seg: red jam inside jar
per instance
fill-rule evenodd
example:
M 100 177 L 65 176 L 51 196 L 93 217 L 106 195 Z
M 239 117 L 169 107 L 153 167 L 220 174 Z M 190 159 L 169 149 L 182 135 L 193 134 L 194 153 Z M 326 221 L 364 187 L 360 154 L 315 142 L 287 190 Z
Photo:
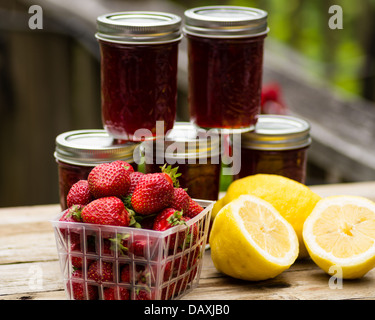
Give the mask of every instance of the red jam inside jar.
M 263 61 L 264 39 L 268 31 L 267 24 L 267 13 L 261 10 L 250 8 L 231 6 L 211 6 L 192 9 L 185 11 L 186 23 L 184 29 L 188 42 L 189 104 L 191 121 L 202 128 L 211 128 L 232 129 L 240 131 L 247 131 L 253 129 L 260 111 L 260 107 Z
M 267 174 L 277 174 L 292 179 L 301 183 L 305 183 L 306 177 L 307 149 L 311 143 L 311 139 L 309 133 L 310 127 L 307 121 L 295 117 L 271 115 L 261 115 L 253 132 L 242 133 L 241 152 L 241 167 L 240 172 L 234 177 L 237 179 L 260 173 Z M 233 146 L 237 148 L 240 146 Z
M 56 137 L 56 147 L 54 155 L 58 165 L 59 193 L 60 203 L 62 210 L 67 209 L 66 198 L 71 186 L 78 181 L 87 179 L 92 168 L 101 163 L 106 162 L 110 162 L 118 160 L 123 160 L 129 163 L 137 171 L 136 155 L 138 143 L 128 142 L 124 143 L 120 143 L 114 139 L 104 130 L 76 130 L 63 133 Z
M 178 122 L 164 139 L 145 142 L 143 148 L 145 155 L 145 173 L 160 172 L 160 167 L 167 163 L 172 165 L 172 167 L 178 167 L 178 173 L 182 173 L 178 179 L 181 187 L 186 188 L 188 193 L 192 198 L 208 200 L 217 200 L 219 192 L 221 167 L 220 146 L 220 138 L 219 134 L 207 134 L 205 130 L 198 130 L 190 124 L 185 122 Z
M 171 14 L 152 12 L 121 12 L 98 17 L 97 21 L 98 29 L 96 36 L 99 40 L 101 57 L 102 122 L 106 131 L 116 138 L 126 140 L 140 140 L 146 136 L 153 139 L 156 135 L 156 121 L 164 121 L 164 133 L 173 127 L 176 115 L 178 45 L 181 38 L 180 29 L 181 18 Z M 140 137 L 136 134 L 138 129 L 146 130 L 147 134 L 142 133 Z

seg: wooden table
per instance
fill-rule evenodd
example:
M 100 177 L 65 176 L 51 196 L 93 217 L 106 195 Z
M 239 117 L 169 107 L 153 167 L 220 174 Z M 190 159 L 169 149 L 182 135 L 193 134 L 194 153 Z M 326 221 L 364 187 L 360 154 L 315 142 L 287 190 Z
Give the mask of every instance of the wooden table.
M 0 300 L 28 299 L 33 300 L 57 300 L 66 299 L 62 281 L 52 225 L 49 221 L 60 211 L 59 204 L 24 207 L 0 208 Z M 211 300 L 286 299 L 375 299 L 375 269 L 371 271 L 363 278 L 359 280 L 345 281 L 341 284 L 333 281 L 309 259 L 298 261 L 288 270 L 271 280 L 256 282 L 249 282 L 233 279 L 217 272 L 212 262 L 209 249 L 205 254 L 201 278 L 198 288 L 186 295 L 183 299 L 196 300 Z M 342 194 L 349 194 L 360 195 L 375 200 L 375 182 L 366 182 L 335 185 L 315 186 L 310 188 L 322 196 Z

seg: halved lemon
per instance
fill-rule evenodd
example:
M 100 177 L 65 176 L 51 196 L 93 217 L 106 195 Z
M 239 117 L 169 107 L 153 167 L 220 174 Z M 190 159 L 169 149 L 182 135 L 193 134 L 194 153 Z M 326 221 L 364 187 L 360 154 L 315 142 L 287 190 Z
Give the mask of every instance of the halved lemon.
M 214 220 L 210 237 L 211 256 L 214 264 L 217 270 L 232 277 L 252 281 L 263 280 L 275 277 L 292 265 L 298 256 L 298 239 L 293 228 L 270 203 L 258 197 L 250 195 L 242 195 L 232 201 L 221 209 Z
M 313 261 L 328 274 L 335 273 L 336 278 L 350 279 L 359 278 L 363 276 L 375 266 L 375 203 L 366 198 L 357 196 L 331 196 L 320 200 L 304 223 L 303 232 L 303 238 L 307 249 Z

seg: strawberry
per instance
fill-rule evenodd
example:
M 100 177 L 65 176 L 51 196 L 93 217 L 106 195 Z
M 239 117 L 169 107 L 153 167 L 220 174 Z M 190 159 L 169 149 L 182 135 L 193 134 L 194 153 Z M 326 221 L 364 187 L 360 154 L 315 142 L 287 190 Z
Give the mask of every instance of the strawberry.
M 157 215 L 154 222 L 153 229 L 159 231 L 164 231 L 175 226 L 180 225 L 186 224 L 186 219 L 182 216 L 182 212 L 178 211 L 173 208 L 166 208 Z M 176 238 L 178 237 L 177 247 L 182 245 L 185 239 L 186 233 L 186 229 L 178 233 L 174 233 L 169 236 L 169 249 L 174 249 L 176 242 Z M 168 241 L 168 239 L 165 240 Z
M 121 282 L 128 283 L 130 283 L 130 274 L 129 265 L 127 264 L 121 269 L 120 276 Z
M 131 173 L 135 172 L 133 167 L 128 162 L 121 160 L 117 160 L 113 162 L 112 163 L 112 164 L 117 165 L 119 165 L 123 167 L 130 173 Z
M 146 289 L 136 289 L 135 294 L 136 292 L 135 300 L 154 300 L 155 298 L 155 292 L 151 292 L 149 288 L 144 288 Z
M 98 198 L 112 196 L 116 196 L 120 197 L 126 194 L 130 186 L 130 175 L 129 171 L 122 166 L 118 164 L 108 163 L 102 163 L 93 168 L 90 173 L 88 177 L 88 181 L 90 192 L 94 198 Z
M 155 276 L 157 271 L 156 269 L 156 265 L 136 265 L 136 283 L 141 284 L 145 284 L 149 286 L 151 285 L 155 285 L 155 280 L 156 282 Z
M 90 264 L 87 273 L 87 277 L 88 279 L 96 281 L 98 283 L 106 282 L 110 282 L 113 281 L 113 264 L 110 262 L 102 261 L 101 264 L 101 269 L 100 266 L 100 260 L 96 260 Z
M 190 198 L 189 202 L 189 206 L 187 210 L 187 211 L 184 212 L 184 216 L 191 218 L 195 217 L 197 215 L 205 209 L 197 203 L 197 202 Z
M 58 220 L 60 221 L 69 222 L 82 222 L 82 215 L 81 217 L 82 209 L 85 207 L 82 205 L 74 205 L 72 206 L 66 210 L 62 217 Z
M 180 225 L 182 224 L 186 224 L 185 220 L 183 217 L 181 212 L 173 208 L 166 208 L 157 215 L 154 222 L 153 229 L 154 230 L 160 231 L 164 231 L 174 226 Z
M 186 248 L 192 247 L 198 242 L 199 238 L 199 228 L 197 222 L 190 226 L 187 235 L 187 237 L 185 245 Z M 185 216 L 186 221 L 190 220 L 190 218 L 186 217 Z
M 77 269 L 73 272 L 71 276 L 72 276 L 71 285 L 72 283 L 72 295 L 74 300 L 86 300 L 85 287 L 83 280 L 83 275 L 82 270 Z M 96 286 L 88 285 L 87 288 L 88 290 L 87 295 L 89 300 L 97 300 L 99 296 L 98 295 L 98 291 Z M 77 280 L 81 278 L 81 281 Z
M 174 282 L 163 288 L 161 295 L 161 300 L 169 300 L 172 296 L 173 295 L 176 283 Z
M 188 211 L 189 207 L 190 197 L 186 191 L 182 188 L 178 187 L 180 188 L 174 188 L 174 195 L 172 203 L 169 206 L 179 211 L 183 211 L 184 212 Z
M 82 222 L 82 212 L 83 206 L 81 205 L 73 205 L 73 206 L 67 209 L 59 220 L 59 221 L 66 222 Z M 80 244 L 80 234 L 82 230 L 78 227 L 79 228 L 74 228 L 70 227 L 69 229 L 65 227 L 61 227 L 63 228 L 60 228 L 61 233 L 66 237 L 70 234 L 70 240 L 72 244 Z
M 91 200 L 92 202 L 93 198 L 90 192 L 88 182 L 87 180 L 80 180 L 78 181 L 72 185 L 67 195 L 67 206 L 70 207 L 74 205 L 87 205 Z
M 104 300 L 130 300 L 130 294 L 128 289 L 121 287 L 118 288 L 119 292 L 118 292 L 116 287 L 108 287 L 103 289 L 103 296 Z M 119 293 L 119 298 L 118 296 Z
M 181 258 L 181 256 L 167 262 L 164 267 L 163 278 L 164 281 L 168 281 L 171 276 L 172 279 L 181 275 L 185 273 L 187 269 L 188 265 L 188 260 L 186 255 L 182 256 Z M 181 249 L 178 249 L 177 252 L 181 252 Z
M 159 211 L 169 206 L 170 203 L 173 198 L 174 190 L 172 182 L 168 179 L 164 173 L 149 173 L 142 176 L 137 185 L 132 195 L 131 200 L 131 204 L 134 209 L 138 214 L 143 215 L 148 215 Z
M 103 197 L 95 200 L 86 205 L 82 211 L 82 216 L 83 222 L 104 225 L 129 226 L 130 216 L 129 218 L 129 213 L 120 199 L 116 197 Z
M 144 176 L 144 173 L 140 172 L 134 172 L 130 174 L 130 186 L 127 193 L 129 195 L 131 195 L 134 191 L 138 183 L 142 176 Z

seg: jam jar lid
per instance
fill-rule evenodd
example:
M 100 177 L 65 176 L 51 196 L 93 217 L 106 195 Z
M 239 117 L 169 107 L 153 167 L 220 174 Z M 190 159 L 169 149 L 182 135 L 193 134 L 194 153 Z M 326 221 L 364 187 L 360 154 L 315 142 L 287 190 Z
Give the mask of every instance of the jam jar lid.
M 267 12 L 260 9 L 238 6 L 233 6 L 219 5 L 217 6 L 209 6 L 199 7 L 187 10 L 184 12 L 185 20 L 183 31 L 187 34 L 208 37 L 253 37 L 267 34 L 269 30 L 267 23 Z
M 63 133 L 56 137 L 56 146 L 54 155 L 57 160 L 74 165 L 87 166 L 94 166 L 101 163 L 122 160 L 132 163 L 134 162 L 133 156 L 135 148 L 140 144 L 138 143 L 129 142 L 123 143 L 119 143 L 115 140 L 104 130 L 98 130 L 76 130 Z
M 144 147 L 151 143 L 156 144 L 156 156 L 163 154 L 166 159 L 189 159 L 193 158 L 198 159 L 214 157 L 218 156 L 220 153 L 220 136 L 218 132 L 214 131 L 210 132 L 203 129 L 199 128 L 188 122 L 176 122 L 173 128 L 167 132 L 166 136 L 162 139 L 157 139 L 153 141 L 148 141 L 144 142 Z
M 97 29 L 96 38 L 111 42 L 138 44 L 147 43 L 163 43 L 176 41 L 181 39 L 181 18 L 177 15 L 169 13 L 149 11 L 129 11 L 125 12 L 118 12 L 105 14 L 97 17 Z
M 259 115 L 257 123 L 254 131 L 243 133 L 241 138 L 243 147 L 251 149 L 264 150 L 286 150 L 297 149 L 309 146 L 311 144 L 310 129 L 310 124 L 305 120 L 293 116 L 275 115 Z

